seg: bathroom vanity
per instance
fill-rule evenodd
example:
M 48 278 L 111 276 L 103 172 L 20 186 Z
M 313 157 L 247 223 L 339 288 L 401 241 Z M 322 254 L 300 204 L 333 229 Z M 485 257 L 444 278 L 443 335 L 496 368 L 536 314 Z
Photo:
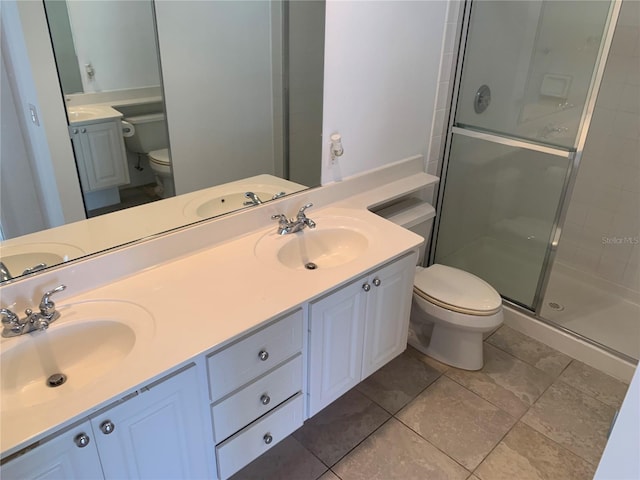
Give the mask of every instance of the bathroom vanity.
M 369 212 L 367 208 L 433 185 L 437 178 L 420 172 L 405 177 L 396 165 L 396 177 L 383 174 L 311 190 L 73 264 L 3 287 L 3 306 L 20 312 L 41 295 L 43 286 L 68 285 L 55 301 L 62 316 L 45 331 L 2 340 L 2 478 L 29 478 L 48 471 L 65 478 L 227 478 L 301 426 L 307 419 L 406 349 L 408 319 L 415 263 L 422 238 Z M 8 376 L 35 337 L 46 339 L 53 352 L 63 337 L 72 338 L 66 358 L 55 358 L 61 369 L 69 371 L 67 383 L 53 389 L 43 385 L 51 367 L 44 360 L 26 388 L 21 375 Z M 280 236 L 270 216 L 282 212 L 289 216 L 310 200 L 317 205 L 306 212 L 318 227 Z M 100 358 L 82 352 L 82 340 L 90 341 L 94 335 L 104 339 L 89 350 L 100 353 L 104 343 L 112 343 L 113 351 Z M 312 261 L 318 268 L 304 268 Z

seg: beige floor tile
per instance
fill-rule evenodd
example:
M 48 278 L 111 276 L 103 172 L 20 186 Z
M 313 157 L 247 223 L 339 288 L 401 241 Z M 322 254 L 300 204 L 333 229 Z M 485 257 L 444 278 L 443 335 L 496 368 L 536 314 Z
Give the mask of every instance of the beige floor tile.
M 356 388 L 390 413 L 396 413 L 442 374 L 429 365 L 406 353 L 399 356 L 359 384 Z
M 368 398 L 356 390 L 352 389 L 320 412 L 305 422 L 293 435 L 300 443 L 330 467 L 385 422 L 391 415 Z
M 521 419 L 525 423 L 594 465 L 598 463 L 606 442 L 606 438 L 615 410 L 611 407 L 559 380 L 549 388 Z
M 424 439 L 398 421 L 392 418 L 332 468 L 342 480 L 391 480 L 395 479 L 464 480 L 470 473 L 444 454 Z
M 545 372 L 556 377 L 568 366 L 572 359 L 568 356 L 550 347 L 507 326 L 503 325 L 486 342 Z
M 293 437 L 289 436 L 262 455 L 231 477 L 231 480 L 315 480 L 326 471 L 327 467 L 297 441 Z
M 586 394 L 590 395 L 612 407 L 619 408 L 623 400 L 628 388 L 627 384 L 596 369 L 578 361 L 574 360 L 560 377 L 561 380 Z
M 481 464 L 474 472 L 482 480 L 539 480 L 548 479 L 579 480 L 592 479 L 595 472 L 595 467 L 576 455 L 529 427 L 519 422 Z
M 406 354 L 414 358 L 415 358 L 441 373 L 445 372 L 452 367 L 440 362 L 424 354 L 413 347 L 407 346 Z
M 329 470 L 322 475 L 318 480 L 341 480 L 335 473 L 330 470 Z
M 443 375 L 395 416 L 401 421 L 448 455 L 470 470 L 474 469 L 502 438 L 515 422 L 515 418 Z
M 478 371 L 469 371 L 452 368 L 444 374 L 488 401 L 516 417 L 523 415 L 526 411 L 553 382 L 553 377 L 498 349 L 485 343 L 484 348 L 484 357 L 485 363 L 483 369 Z

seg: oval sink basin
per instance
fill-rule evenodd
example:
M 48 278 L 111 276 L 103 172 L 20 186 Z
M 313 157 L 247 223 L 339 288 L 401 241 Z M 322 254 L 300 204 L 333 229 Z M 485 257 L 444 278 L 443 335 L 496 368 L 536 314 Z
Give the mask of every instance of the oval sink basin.
M 310 230 L 297 233 L 294 238 L 279 249 L 277 255 L 278 261 L 286 267 L 294 269 L 307 269 L 311 270 L 329 268 L 339 266 L 349 262 L 358 257 L 366 249 L 368 242 L 366 237 L 357 231 L 337 228 L 331 228 L 322 230 Z
M 250 199 L 245 197 L 245 192 L 231 193 L 227 195 L 223 195 L 204 202 L 196 208 L 196 215 L 202 218 L 207 218 L 219 215 L 243 208 L 247 206 L 243 204 Z M 253 191 L 263 202 L 271 199 L 276 192 L 270 193 L 263 191 Z
M 128 302 L 112 301 L 101 301 L 58 306 L 61 317 L 45 331 L 35 332 L 18 337 L 2 339 L 0 358 L 1 377 L 0 381 L 2 410 L 7 411 L 26 408 L 61 399 L 70 394 L 82 394 L 82 390 L 120 369 L 128 356 L 145 345 L 154 334 L 154 325 L 151 315 L 142 307 Z M 66 381 L 59 386 L 51 387 L 48 380 L 54 374 L 66 375 Z
M 279 235 L 274 231 L 263 236 L 256 244 L 255 254 L 264 261 L 294 270 L 320 270 L 342 266 L 356 259 L 366 252 L 369 244 L 365 228 L 353 219 L 346 218 L 340 219 L 329 217 L 315 219 L 310 216 L 318 226 L 314 229 L 306 228 L 299 232 L 291 234 Z

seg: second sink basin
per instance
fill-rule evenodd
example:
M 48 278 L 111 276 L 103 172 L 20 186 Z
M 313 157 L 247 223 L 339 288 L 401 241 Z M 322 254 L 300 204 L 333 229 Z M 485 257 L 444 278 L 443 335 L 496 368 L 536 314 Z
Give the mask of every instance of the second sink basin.
M 351 218 L 343 217 L 320 217 L 316 219 L 312 217 L 318 227 L 314 229 L 306 228 L 299 232 L 291 234 L 279 235 L 274 231 L 262 237 L 258 242 L 255 249 L 256 256 L 266 261 L 294 270 L 320 270 L 342 266 L 360 257 L 368 249 L 369 241 L 365 226 Z
M 40 331 L 2 340 L 0 359 L 1 376 L 0 380 L 2 412 L 27 408 L 64 398 L 68 395 L 81 395 L 83 390 L 109 375 L 117 374 L 117 368 L 123 368 L 122 363 L 131 353 L 144 346 L 154 333 L 154 325 L 151 315 L 142 307 L 128 302 L 112 301 L 99 301 L 58 306 L 61 317 L 45 331 Z M 50 382 L 60 381 L 58 374 L 64 375 L 64 382 L 54 387 Z

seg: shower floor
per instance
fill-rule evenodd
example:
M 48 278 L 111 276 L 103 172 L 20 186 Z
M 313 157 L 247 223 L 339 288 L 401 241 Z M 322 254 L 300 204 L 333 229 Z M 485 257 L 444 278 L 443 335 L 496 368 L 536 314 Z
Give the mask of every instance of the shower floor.
M 561 264 L 556 263 L 553 267 L 541 312 L 542 317 L 570 330 L 593 340 L 635 359 L 640 359 L 640 305 L 621 296 L 604 282 L 594 278 L 589 278 L 585 275 Z

